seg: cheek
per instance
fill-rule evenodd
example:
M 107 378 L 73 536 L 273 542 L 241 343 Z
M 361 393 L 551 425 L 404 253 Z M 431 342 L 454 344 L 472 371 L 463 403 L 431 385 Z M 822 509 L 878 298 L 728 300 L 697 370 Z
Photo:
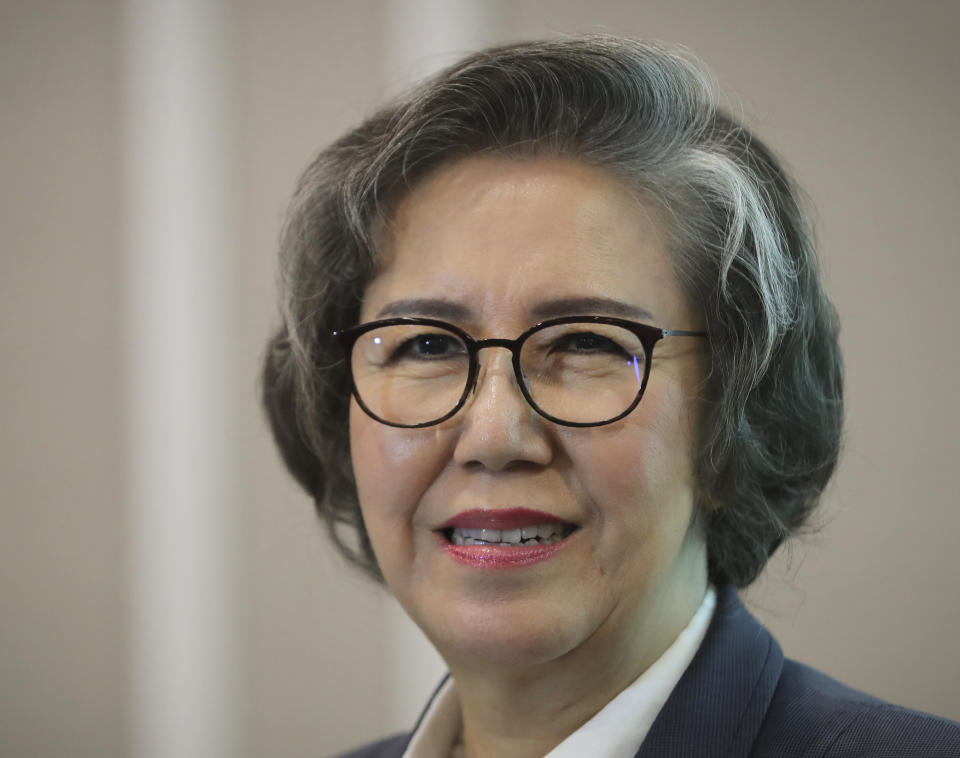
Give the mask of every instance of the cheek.
M 620 427 L 600 428 L 599 433 L 569 445 L 585 498 L 593 510 L 592 517 L 599 526 L 598 563 L 606 573 L 621 573 L 627 567 L 649 573 L 668 554 L 677 550 L 691 524 L 694 505 L 693 447 L 692 422 L 682 405 L 667 401 L 671 398 L 651 394 L 645 413 L 635 412 Z
M 641 511 L 653 513 L 672 505 L 675 494 L 691 490 L 693 479 L 693 426 L 688 415 L 672 403 L 656 413 L 635 412 L 619 427 L 598 428 L 598 433 L 581 440 L 571 440 L 568 448 L 576 460 L 574 468 L 582 473 L 584 481 L 595 492 L 598 503 L 620 504 L 627 506 L 626 513 Z
M 351 455 L 360 505 L 368 531 L 376 548 L 379 534 L 388 528 L 392 535 L 408 534 L 416 516 L 417 508 L 423 494 L 437 477 L 444 466 L 443 441 L 434 429 L 411 430 L 389 427 L 371 419 L 353 403 L 350 412 L 350 435 Z

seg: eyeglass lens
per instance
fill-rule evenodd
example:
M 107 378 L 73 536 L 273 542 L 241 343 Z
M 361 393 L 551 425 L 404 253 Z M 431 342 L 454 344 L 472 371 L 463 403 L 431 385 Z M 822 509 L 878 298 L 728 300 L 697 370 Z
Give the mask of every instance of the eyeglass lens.
M 521 378 L 531 399 L 542 412 L 563 422 L 591 424 L 612 420 L 627 410 L 635 401 L 644 384 L 646 353 L 640 340 L 631 330 L 611 324 L 579 322 L 549 325 L 530 334 L 520 350 Z M 463 398 L 470 376 L 470 353 L 467 345 L 457 333 L 433 325 L 403 324 L 378 327 L 361 335 L 353 346 L 351 366 L 357 393 L 368 410 L 383 421 L 406 426 L 425 424 L 448 415 Z

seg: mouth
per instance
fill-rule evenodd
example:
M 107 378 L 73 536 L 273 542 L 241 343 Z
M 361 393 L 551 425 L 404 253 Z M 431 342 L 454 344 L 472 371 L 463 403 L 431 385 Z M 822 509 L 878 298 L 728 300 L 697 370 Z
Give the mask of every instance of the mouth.
M 521 566 L 539 562 L 553 556 L 566 545 L 566 541 L 579 527 L 552 514 L 523 508 L 501 510 L 474 510 L 461 513 L 441 525 L 436 531 L 448 554 L 460 563 L 485 568 Z
M 553 544 L 558 543 L 576 530 L 577 526 L 567 523 L 548 523 L 509 529 L 475 528 L 453 527 L 441 531 L 447 541 L 455 545 L 466 545 L 512 547 L 518 547 Z

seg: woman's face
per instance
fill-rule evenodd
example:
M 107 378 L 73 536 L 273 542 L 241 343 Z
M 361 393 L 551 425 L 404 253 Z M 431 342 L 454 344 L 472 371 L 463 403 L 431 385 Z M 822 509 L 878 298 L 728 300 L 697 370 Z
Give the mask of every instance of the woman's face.
M 647 389 L 639 406 L 621 421 L 594 428 L 559 427 L 536 414 L 518 391 L 508 349 L 492 348 L 481 351 L 479 384 L 463 409 L 441 425 L 419 429 L 392 428 L 371 419 L 353 401 L 350 414 L 351 451 L 363 517 L 383 574 L 391 590 L 452 666 L 544 664 L 592 647 L 622 660 L 656 657 L 678 633 L 700 601 L 706 584 L 705 549 L 694 519 L 693 455 L 698 413 L 697 395 L 705 374 L 702 340 L 672 337 L 657 344 Z M 421 182 L 399 202 L 382 238 L 382 269 L 364 294 L 362 322 L 400 315 L 443 318 L 478 338 L 513 338 L 548 315 L 635 315 L 636 320 L 667 328 L 696 329 L 703 327 L 675 280 L 659 223 L 620 181 L 605 171 L 566 159 L 473 157 L 448 165 Z M 448 543 L 450 520 L 511 528 L 561 521 L 576 528 L 554 548 L 528 560 L 463 558 Z

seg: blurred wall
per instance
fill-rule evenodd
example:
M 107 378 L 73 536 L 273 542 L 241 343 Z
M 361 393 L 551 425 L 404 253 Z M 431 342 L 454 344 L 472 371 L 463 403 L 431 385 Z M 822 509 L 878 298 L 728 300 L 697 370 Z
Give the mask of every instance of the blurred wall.
M 122 373 L 120 313 L 122 260 L 119 244 L 119 126 L 116 116 L 118 74 L 115 2 L 31 2 L 0 2 L 0 756 L 123 755 L 125 720 L 125 654 L 123 557 L 125 537 L 121 479 L 124 463 L 121 442 Z
M 786 549 L 749 593 L 750 606 L 771 626 L 788 654 L 882 697 L 960 720 L 960 657 L 954 648 L 960 625 L 960 560 L 953 544 L 960 527 L 954 480 L 960 363 L 951 334 L 960 312 L 954 291 L 960 269 L 953 219 L 960 200 L 957 87 L 960 8 L 940 2 L 751 2 L 504 1 L 479 4 L 487 24 L 477 43 L 565 32 L 602 30 L 682 42 L 708 61 L 734 105 L 793 167 L 815 204 L 828 287 L 841 315 L 848 380 L 848 425 L 845 455 L 820 517 L 823 529 Z M 6 756 L 129 755 L 128 666 L 126 529 L 123 358 L 122 129 L 122 7 L 118 0 L 4 0 L 0 5 L 0 357 L 0 754 Z M 318 148 L 365 115 L 413 71 L 392 71 L 384 62 L 396 2 L 238 1 L 230 5 L 235 83 L 237 218 L 234 282 L 243 296 L 238 309 L 241 363 L 236 380 L 238 573 L 238 681 L 243 755 L 321 756 L 408 723 L 440 666 L 385 596 L 341 565 L 326 543 L 308 502 L 282 472 L 257 407 L 256 373 L 262 344 L 277 321 L 273 297 L 275 243 L 281 214 L 298 172 Z

